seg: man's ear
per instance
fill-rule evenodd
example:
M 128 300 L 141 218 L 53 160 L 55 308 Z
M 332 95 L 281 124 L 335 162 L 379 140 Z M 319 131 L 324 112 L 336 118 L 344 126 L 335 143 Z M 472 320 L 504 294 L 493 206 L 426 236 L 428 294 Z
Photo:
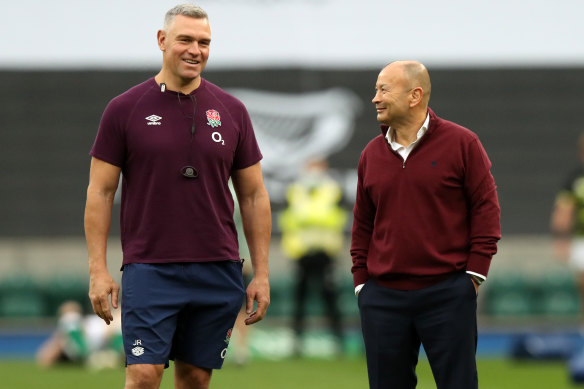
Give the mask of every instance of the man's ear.
M 157 42 L 159 47 L 161 51 L 165 51 L 166 49 L 166 32 L 163 30 L 158 30 L 157 35 Z
M 410 94 L 410 107 L 413 107 L 417 105 L 422 101 L 424 94 L 423 89 L 420 87 L 417 87 L 413 88 Z

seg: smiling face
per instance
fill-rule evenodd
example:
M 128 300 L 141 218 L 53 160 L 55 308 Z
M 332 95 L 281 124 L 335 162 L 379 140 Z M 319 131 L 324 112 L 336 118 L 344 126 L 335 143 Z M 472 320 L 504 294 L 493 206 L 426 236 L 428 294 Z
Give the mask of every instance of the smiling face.
M 382 123 L 392 127 L 398 124 L 407 117 L 410 104 L 410 95 L 411 89 L 402 67 L 395 65 L 389 65 L 382 70 L 379 74 L 375 88 L 376 93 L 372 101 L 375 104 L 377 112 L 377 120 Z
M 177 15 L 172 23 L 164 30 L 158 31 L 158 44 L 163 54 L 163 63 L 162 70 L 164 81 L 170 85 L 174 85 L 181 88 L 188 85 L 193 85 L 198 86 L 200 82 L 200 76 L 208 61 L 211 39 L 211 33 L 208 19 L 204 18 L 197 18 L 181 15 Z

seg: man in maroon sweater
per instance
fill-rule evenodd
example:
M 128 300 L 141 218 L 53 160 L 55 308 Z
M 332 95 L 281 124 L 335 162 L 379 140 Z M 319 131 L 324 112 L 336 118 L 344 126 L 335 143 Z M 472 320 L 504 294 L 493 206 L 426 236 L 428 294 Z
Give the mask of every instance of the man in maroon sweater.
M 486 279 L 492 256 L 496 253 L 500 232 L 500 212 L 494 180 L 490 172 L 491 163 L 476 134 L 456 124 L 437 117 L 428 107 L 431 85 L 427 70 L 422 64 L 412 61 L 399 61 L 388 64 L 379 74 L 373 100 L 382 132 L 368 144 L 360 157 L 351 249 L 355 290 L 358 296 L 367 360 L 370 388 L 415 388 L 417 381 L 415 371 L 421 343 L 426 351 L 438 388 L 478 388 L 475 354 L 477 337 L 476 300 L 479 285 Z

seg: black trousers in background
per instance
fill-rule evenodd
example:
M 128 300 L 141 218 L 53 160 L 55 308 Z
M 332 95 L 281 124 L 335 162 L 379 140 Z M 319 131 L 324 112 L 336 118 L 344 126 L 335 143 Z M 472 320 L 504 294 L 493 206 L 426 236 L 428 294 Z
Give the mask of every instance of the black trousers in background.
M 295 299 L 293 328 L 298 338 L 304 333 L 305 315 L 305 309 L 307 293 L 311 285 L 317 285 L 323 298 L 331 330 L 338 341 L 340 346 L 342 346 L 342 331 L 341 316 L 337 304 L 338 292 L 335 284 L 333 262 L 331 258 L 324 252 L 314 252 L 300 258 L 297 265 L 297 276 L 295 288 Z
M 472 279 L 464 272 L 459 272 L 439 283 L 420 290 L 405 291 L 386 288 L 370 278 L 359 293 L 358 301 L 366 353 L 370 389 L 412 389 L 416 387 L 417 379 L 415 372 L 421 343 L 426 352 L 438 389 L 478 389 L 476 361 L 477 327 L 476 316 L 477 298 Z

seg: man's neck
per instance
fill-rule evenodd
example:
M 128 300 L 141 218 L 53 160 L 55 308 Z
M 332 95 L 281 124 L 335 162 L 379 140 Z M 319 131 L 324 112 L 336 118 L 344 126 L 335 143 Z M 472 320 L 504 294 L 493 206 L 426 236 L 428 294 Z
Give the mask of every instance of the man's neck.
M 155 80 L 159 85 L 163 83 L 165 84 L 167 89 L 185 94 L 189 94 L 195 90 L 200 86 L 201 82 L 201 77 L 199 76 L 194 79 L 189 80 L 185 80 L 169 75 L 162 70 L 155 76 Z
M 409 120 L 395 126 L 391 126 L 392 135 L 395 142 L 407 147 L 417 140 L 418 132 L 426 120 L 427 112 L 423 112 L 413 117 Z

